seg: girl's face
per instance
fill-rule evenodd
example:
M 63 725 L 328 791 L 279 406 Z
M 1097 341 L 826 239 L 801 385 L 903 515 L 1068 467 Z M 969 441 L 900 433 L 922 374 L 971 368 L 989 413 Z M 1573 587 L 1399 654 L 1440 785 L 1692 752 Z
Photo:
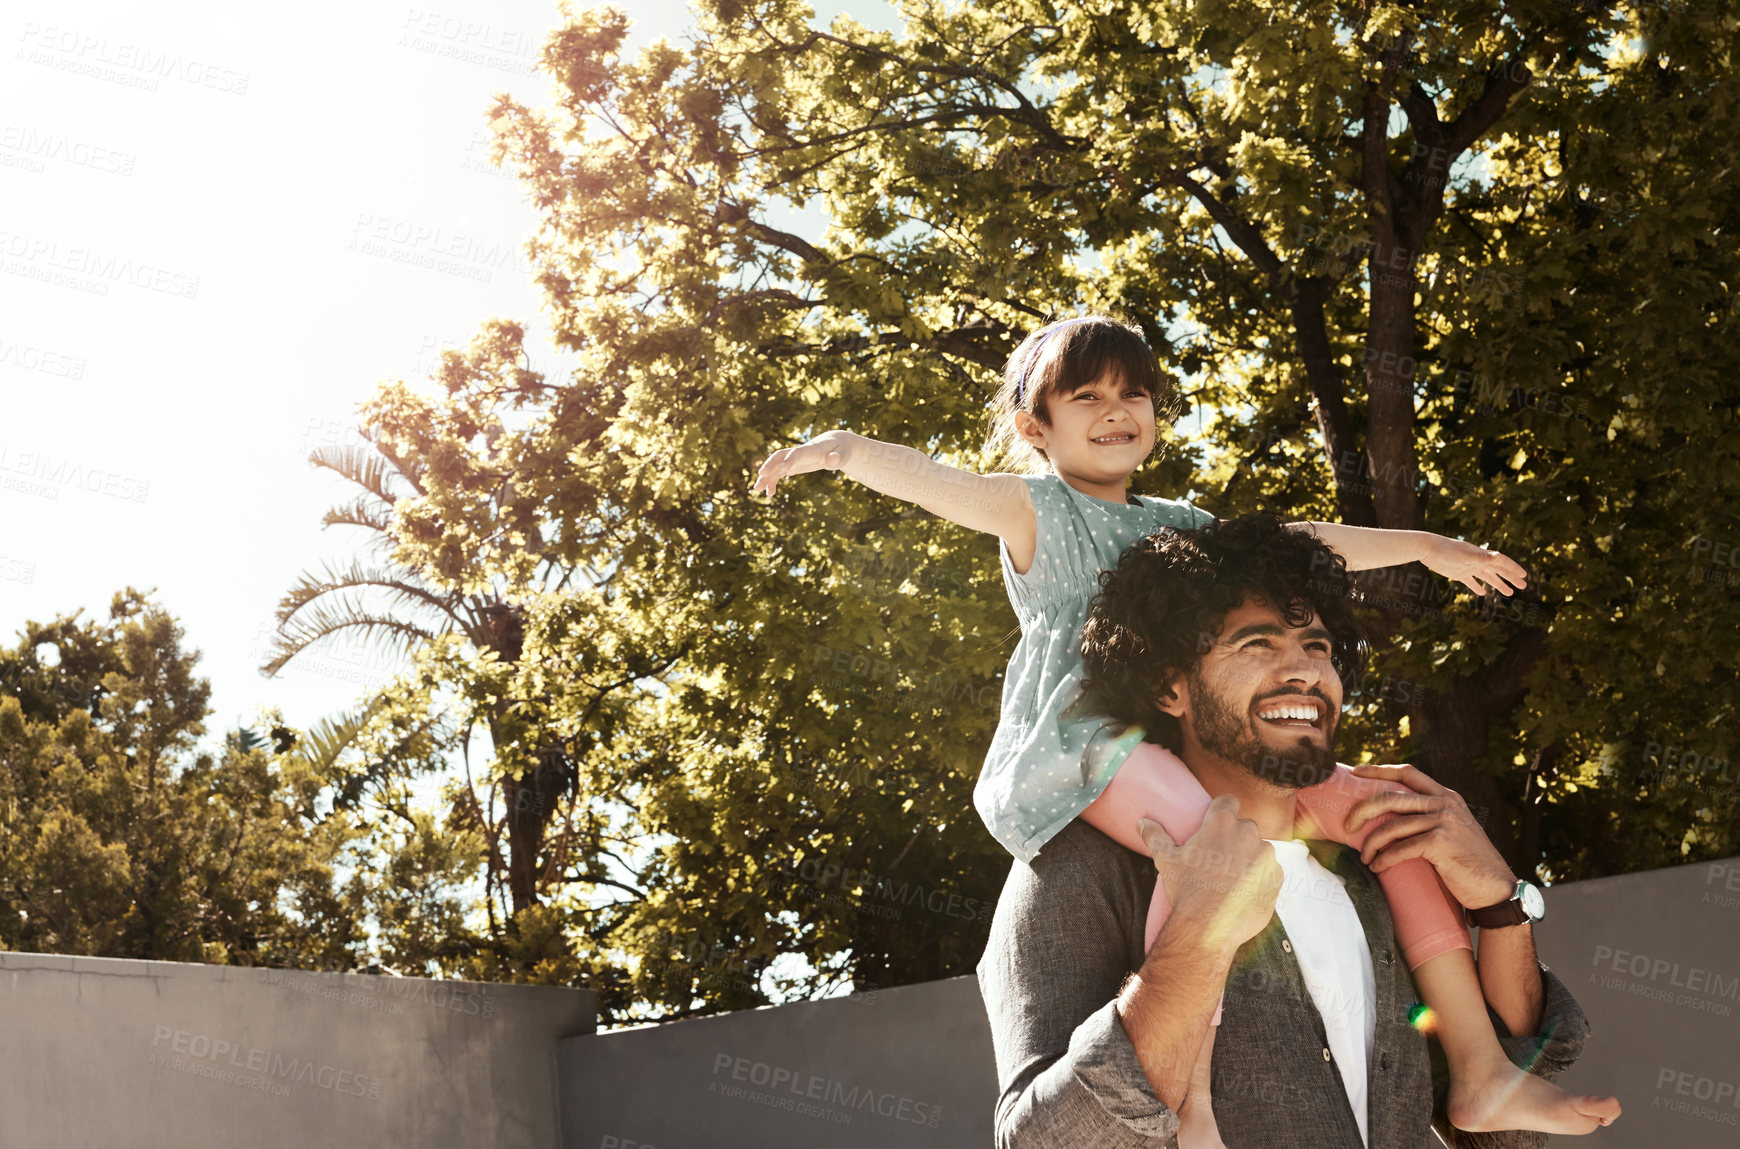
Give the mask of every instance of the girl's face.
M 1017 430 L 1026 441 L 1045 452 L 1053 468 L 1061 476 L 1078 478 L 1094 484 L 1121 484 L 1146 460 L 1154 445 L 1156 432 L 1154 400 L 1146 391 L 1122 384 L 1109 373 L 1071 393 L 1059 391 L 1049 396 L 1045 404 L 1049 415 L 1049 427 L 1027 412 L 1016 414 Z

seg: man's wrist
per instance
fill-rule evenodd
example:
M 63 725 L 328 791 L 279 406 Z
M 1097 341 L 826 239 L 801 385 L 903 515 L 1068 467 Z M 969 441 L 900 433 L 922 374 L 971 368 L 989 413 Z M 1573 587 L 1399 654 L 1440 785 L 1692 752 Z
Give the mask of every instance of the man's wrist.
M 1220 982 L 1230 971 L 1242 942 L 1235 943 L 1221 936 L 1224 932 L 1214 928 L 1214 915 L 1197 915 L 1185 907 L 1177 905 L 1162 928 L 1136 977 L 1158 964 L 1189 963 L 1192 968 L 1206 967 Z
M 1513 888 L 1512 896 L 1477 907 L 1465 910 L 1468 925 L 1484 929 L 1502 929 L 1540 921 L 1544 917 L 1545 905 L 1540 889 L 1527 881 L 1518 881 Z
M 1469 905 L 1469 909 L 1485 909 L 1490 905 L 1497 905 L 1501 902 L 1508 902 L 1517 895 L 1517 876 L 1508 870 L 1503 870 L 1502 874 L 1495 874 L 1489 883 L 1482 884 L 1478 897 L 1485 898 Z
M 1472 910 L 1477 910 L 1493 906 L 1510 900 L 1516 895 L 1518 879 L 1506 869 L 1503 874 L 1497 875 L 1489 882 L 1483 883 L 1481 889 L 1472 896 L 1466 908 Z

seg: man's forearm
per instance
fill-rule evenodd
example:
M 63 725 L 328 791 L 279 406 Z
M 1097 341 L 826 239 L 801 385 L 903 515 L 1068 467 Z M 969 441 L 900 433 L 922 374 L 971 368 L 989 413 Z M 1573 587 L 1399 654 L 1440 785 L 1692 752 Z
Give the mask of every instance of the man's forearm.
M 1544 1003 L 1544 990 L 1530 924 L 1479 930 L 1477 964 L 1483 995 L 1514 1037 L 1539 1033 Z
M 1141 969 L 1127 980 L 1117 999 L 1117 1012 L 1146 1076 L 1157 1097 L 1174 1112 L 1181 1107 L 1189 1087 L 1196 1060 L 1222 992 L 1234 953 L 1201 940 L 1204 931 L 1191 929 L 1174 915 L 1162 930 Z

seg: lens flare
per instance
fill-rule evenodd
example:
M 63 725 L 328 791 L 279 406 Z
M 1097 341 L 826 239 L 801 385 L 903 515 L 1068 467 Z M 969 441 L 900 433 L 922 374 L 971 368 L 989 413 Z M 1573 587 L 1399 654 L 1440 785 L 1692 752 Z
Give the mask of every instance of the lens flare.
M 1420 1002 L 1416 1002 L 1409 1008 L 1409 1022 L 1415 1029 L 1423 1034 L 1429 1035 L 1434 1034 L 1438 1026 L 1438 1015 L 1427 1004 Z

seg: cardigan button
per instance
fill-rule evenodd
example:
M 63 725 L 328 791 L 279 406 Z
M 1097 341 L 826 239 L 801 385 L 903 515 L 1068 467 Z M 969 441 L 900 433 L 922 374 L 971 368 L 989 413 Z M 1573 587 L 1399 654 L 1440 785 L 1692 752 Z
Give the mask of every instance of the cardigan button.
M 1288 953 L 1293 953 L 1293 948 L 1288 939 L 1283 938 L 1282 945 L 1283 950 Z
M 1327 1062 L 1331 1061 L 1331 1052 L 1328 1047 L 1324 1047 L 1322 1051 L 1322 1056 L 1324 1061 Z

